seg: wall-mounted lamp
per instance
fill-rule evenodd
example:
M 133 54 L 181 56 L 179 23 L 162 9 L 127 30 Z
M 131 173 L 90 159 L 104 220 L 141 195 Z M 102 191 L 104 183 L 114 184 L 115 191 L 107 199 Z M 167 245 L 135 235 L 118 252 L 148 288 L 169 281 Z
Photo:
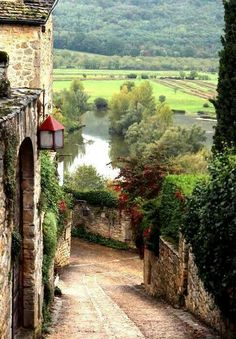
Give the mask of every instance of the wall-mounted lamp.
M 39 128 L 38 134 L 39 140 L 38 146 L 42 151 L 43 149 L 50 150 L 54 150 L 59 149 L 64 147 L 64 126 L 51 116 L 48 116 L 46 120 L 43 122 Z

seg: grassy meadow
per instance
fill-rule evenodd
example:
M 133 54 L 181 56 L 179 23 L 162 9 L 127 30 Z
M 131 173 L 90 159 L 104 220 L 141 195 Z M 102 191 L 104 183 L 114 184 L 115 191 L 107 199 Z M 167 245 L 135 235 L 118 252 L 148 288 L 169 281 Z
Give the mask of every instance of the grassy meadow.
M 132 79 L 127 79 L 127 75 L 131 73 L 137 74 L 138 78 L 134 80 L 138 85 L 141 81 L 141 74 L 147 74 L 152 85 L 154 96 L 158 99 L 160 95 L 166 95 L 166 100 L 172 109 L 184 110 L 191 114 L 200 111 L 212 113 L 214 112 L 213 106 L 209 103 L 208 99 L 216 95 L 215 91 L 217 80 L 217 74 L 207 74 L 201 73 L 201 75 L 208 75 L 210 79 L 206 81 L 200 80 L 196 80 L 192 81 L 188 80 L 160 79 L 164 77 L 172 77 L 179 76 L 179 72 L 175 71 L 146 71 L 114 70 L 92 70 L 70 69 L 54 69 L 54 83 L 53 87 L 55 92 L 58 92 L 64 89 L 69 89 L 72 79 L 78 79 L 82 81 L 86 91 L 90 97 L 89 101 L 93 102 L 96 97 L 103 97 L 109 100 L 111 99 L 113 94 L 118 92 L 123 82 L 128 80 L 133 81 Z M 209 107 L 204 107 L 202 106 L 208 102 Z

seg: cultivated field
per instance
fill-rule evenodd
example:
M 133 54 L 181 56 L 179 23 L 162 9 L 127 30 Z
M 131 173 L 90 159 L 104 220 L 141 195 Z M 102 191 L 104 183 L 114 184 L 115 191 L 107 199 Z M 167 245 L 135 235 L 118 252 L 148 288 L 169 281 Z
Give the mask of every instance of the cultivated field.
M 138 75 L 137 79 L 135 81 L 138 85 L 142 80 L 140 75 L 145 74 L 149 76 L 149 80 L 152 84 L 155 97 L 158 99 L 160 95 L 165 95 L 167 103 L 168 102 L 172 109 L 180 110 L 184 110 L 189 113 L 195 113 L 198 111 L 202 111 L 210 113 L 214 113 L 214 109 L 207 99 L 215 98 L 216 92 L 217 74 L 205 74 L 201 73 L 201 75 L 208 75 L 209 80 L 205 81 L 201 80 L 182 80 L 170 79 L 170 77 L 175 77 L 179 76 L 179 72 L 173 71 L 168 72 L 164 71 L 159 72 L 153 71 L 108 70 L 87 70 L 65 69 L 56 69 L 54 72 L 54 91 L 58 92 L 64 89 L 68 89 L 73 79 L 77 79 L 82 81 L 86 91 L 90 97 L 89 101 L 93 102 L 96 97 L 103 97 L 110 100 L 113 94 L 119 91 L 120 87 L 124 81 L 127 81 L 127 74 L 134 73 Z

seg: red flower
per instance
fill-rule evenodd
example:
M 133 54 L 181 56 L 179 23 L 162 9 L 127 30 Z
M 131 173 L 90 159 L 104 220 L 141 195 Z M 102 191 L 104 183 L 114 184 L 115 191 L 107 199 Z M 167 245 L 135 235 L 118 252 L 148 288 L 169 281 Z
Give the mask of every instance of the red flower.
M 184 199 L 185 199 L 183 194 L 181 193 L 183 192 L 177 191 L 175 193 L 175 197 L 180 201 L 184 201 Z
M 151 227 L 149 227 L 145 229 L 144 228 L 143 235 L 144 238 L 148 238 L 151 232 Z
M 67 207 L 67 206 L 65 202 L 66 201 L 61 200 L 63 201 L 59 201 L 58 204 L 59 211 L 62 212 L 66 211 Z

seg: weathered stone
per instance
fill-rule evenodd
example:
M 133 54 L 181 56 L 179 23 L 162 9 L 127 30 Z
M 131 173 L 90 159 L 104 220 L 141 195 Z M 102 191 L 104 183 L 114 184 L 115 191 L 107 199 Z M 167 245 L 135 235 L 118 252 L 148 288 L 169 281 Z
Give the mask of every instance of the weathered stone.
M 79 204 L 74 208 L 73 215 L 73 227 L 79 227 L 80 225 L 84 225 L 86 229 L 90 232 L 100 235 L 107 238 L 111 238 L 128 244 L 132 247 L 133 246 L 132 235 L 132 230 L 130 222 L 130 217 L 126 213 L 122 212 L 122 214 L 117 208 L 95 207 L 89 205 L 85 206 Z M 84 207 L 88 207 L 89 211 L 88 215 L 84 215 Z
M 199 277 L 192 253 L 181 235 L 180 238 L 178 251 L 169 243 L 160 238 L 159 244 L 159 257 L 155 257 L 153 253 L 145 249 L 144 262 L 144 282 L 146 291 L 152 295 L 160 296 L 172 304 L 186 307 L 190 311 L 206 323 L 222 333 L 225 331 L 225 326 L 219 310 L 215 304 L 212 297 L 207 293 Z

